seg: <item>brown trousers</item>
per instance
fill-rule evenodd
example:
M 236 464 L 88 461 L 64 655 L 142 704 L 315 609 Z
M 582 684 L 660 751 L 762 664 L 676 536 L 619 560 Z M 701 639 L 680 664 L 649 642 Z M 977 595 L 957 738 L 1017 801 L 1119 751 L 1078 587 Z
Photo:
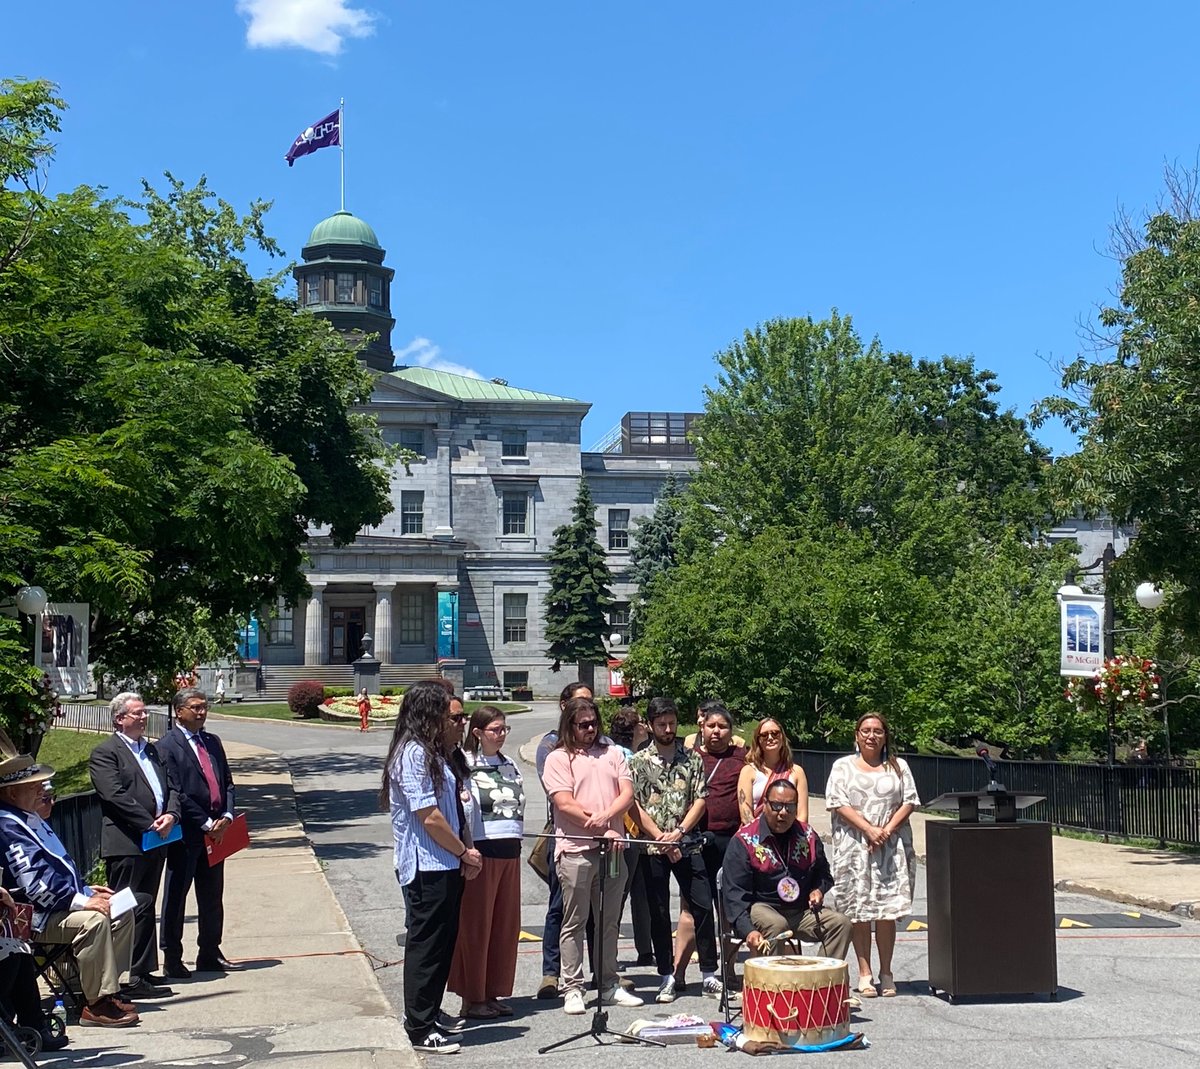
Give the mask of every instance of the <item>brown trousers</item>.
M 481 1003 L 491 999 L 512 996 L 520 925 L 520 894 L 521 858 L 484 858 L 480 875 L 464 884 L 459 930 L 447 987 L 469 1003 Z

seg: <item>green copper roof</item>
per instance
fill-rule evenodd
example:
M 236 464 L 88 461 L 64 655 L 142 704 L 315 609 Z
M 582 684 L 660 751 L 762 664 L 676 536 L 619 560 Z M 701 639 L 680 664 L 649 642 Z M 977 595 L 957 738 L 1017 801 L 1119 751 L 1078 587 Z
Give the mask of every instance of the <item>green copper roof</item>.
M 393 377 L 461 400 L 500 402 L 536 402 L 581 403 L 569 398 L 510 386 L 489 380 L 471 377 L 423 367 L 408 367 L 389 372 Z
M 316 225 L 310 234 L 307 245 L 332 244 L 341 244 L 362 245 L 377 249 L 382 248 L 372 227 L 364 221 L 345 211 L 340 211 Z

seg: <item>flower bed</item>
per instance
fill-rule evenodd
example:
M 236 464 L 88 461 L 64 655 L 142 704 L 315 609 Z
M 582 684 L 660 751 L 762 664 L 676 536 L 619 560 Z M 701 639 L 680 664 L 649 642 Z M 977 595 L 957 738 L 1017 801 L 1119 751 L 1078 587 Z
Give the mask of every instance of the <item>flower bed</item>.
M 358 698 L 352 696 L 329 698 L 318 709 L 321 719 L 332 722 L 359 723 Z M 369 718 L 370 723 L 392 723 L 396 720 L 401 699 L 399 696 L 386 696 L 378 694 L 369 695 L 372 708 Z

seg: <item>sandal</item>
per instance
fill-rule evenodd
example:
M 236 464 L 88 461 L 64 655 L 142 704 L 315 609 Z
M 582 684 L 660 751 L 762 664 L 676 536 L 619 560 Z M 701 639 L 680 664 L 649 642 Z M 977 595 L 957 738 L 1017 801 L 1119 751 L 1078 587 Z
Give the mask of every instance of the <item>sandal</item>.
M 471 1019 L 494 1019 L 502 1015 L 487 1003 L 477 1003 L 464 1007 L 460 1016 Z
M 510 1017 L 514 1015 L 514 1010 L 505 1003 L 497 999 L 489 999 L 486 1004 L 491 1009 L 499 1016 Z
M 894 997 L 898 994 L 893 975 L 885 973 L 880 973 L 880 993 L 881 997 Z
M 858 994 L 865 998 L 874 998 L 878 996 L 878 992 L 874 985 L 870 976 L 865 977 L 860 977 L 856 990 Z

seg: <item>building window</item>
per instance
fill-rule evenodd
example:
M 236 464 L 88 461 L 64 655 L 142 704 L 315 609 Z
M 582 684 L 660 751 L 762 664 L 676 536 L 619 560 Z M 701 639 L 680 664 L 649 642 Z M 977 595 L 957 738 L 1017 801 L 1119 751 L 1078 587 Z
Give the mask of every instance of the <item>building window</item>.
M 504 593 L 503 598 L 503 643 L 525 643 L 527 634 L 527 617 L 528 595 L 524 593 Z
M 371 276 L 369 279 L 369 304 L 373 307 L 383 307 L 383 279 L 377 276 Z
M 423 526 L 424 491 L 414 491 L 402 490 L 401 495 L 401 534 L 423 534 Z
M 608 509 L 608 549 L 613 550 L 627 550 L 629 546 L 629 532 L 630 510 L 626 509 Z
M 424 430 L 420 428 L 401 428 L 398 437 L 398 444 L 403 448 L 421 456 L 426 456 L 425 437 Z
M 353 273 L 345 272 L 338 272 L 336 276 L 336 302 L 340 304 L 349 304 L 354 303 L 355 277 Z
M 614 602 L 610 607 L 608 615 L 610 634 L 616 634 L 620 635 L 619 645 L 626 646 L 630 643 L 630 628 L 631 608 L 629 602 Z
M 504 491 L 502 497 L 502 535 L 527 535 L 528 521 L 529 496 L 527 491 Z
M 305 303 L 310 305 L 321 303 L 321 276 L 317 275 L 309 275 L 305 281 L 306 291 L 306 296 Z
M 522 429 L 510 429 L 502 432 L 502 458 L 525 458 L 527 454 L 527 432 Z
M 400 615 L 399 636 L 400 643 L 406 645 L 417 645 L 426 643 L 426 605 L 424 593 L 419 592 L 399 594 Z
M 294 645 L 294 610 L 286 604 L 285 600 L 281 597 L 277 602 L 269 624 L 269 643 L 273 645 Z
M 528 690 L 529 686 L 529 671 L 503 671 L 503 688 L 510 691 L 517 690 Z

